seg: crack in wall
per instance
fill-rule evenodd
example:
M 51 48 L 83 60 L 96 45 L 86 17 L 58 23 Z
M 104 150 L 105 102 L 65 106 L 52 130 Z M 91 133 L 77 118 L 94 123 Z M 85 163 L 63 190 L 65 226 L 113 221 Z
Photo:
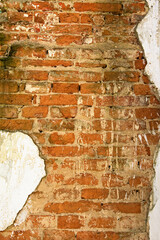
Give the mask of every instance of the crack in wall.
M 151 82 L 153 82 L 157 88 L 157 95 L 159 98 L 160 88 L 160 1 L 158 0 L 147 0 L 149 8 L 148 14 L 145 17 L 139 24 L 137 28 L 138 35 L 144 50 L 147 61 L 147 65 L 145 69 L 145 72 L 149 75 Z M 159 226 L 160 214 L 160 151 L 158 148 L 157 151 L 155 155 L 155 161 L 154 165 L 155 171 L 155 176 L 153 182 L 153 195 L 152 197 L 153 199 L 151 203 L 150 209 L 151 209 L 148 214 L 149 228 L 149 232 L 150 240 L 155 240 L 160 239 L 160 230 Z

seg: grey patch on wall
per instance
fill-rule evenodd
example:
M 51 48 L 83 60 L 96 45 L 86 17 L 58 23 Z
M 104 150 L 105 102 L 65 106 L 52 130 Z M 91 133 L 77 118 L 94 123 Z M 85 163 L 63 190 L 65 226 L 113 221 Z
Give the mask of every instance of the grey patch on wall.
M 158 94 L 157 95 L 159 98 L 160 90 L 160 1 L 158 0 L 147 0 L 149 8 L 149 12 L 139 25 L 138 24 L 137 30 L 139 37 L 139 38 L 144 49 L 145 54 L 147 61 L 147 65 L 145 69 L 145 72 L 149 75 L 150 79 L 155 85 L 157 89 Z M 150 209 L 151 207 L 151 209 L 148 215 L 150 240 L 156 240 L 160 239 L 160 229 L 159 225 L 160 219 L 160 151 L 158 148 L 155 154 L 155 160 L 154 164 L 155 172 L 155 177 L 153 181 L 153 194 Z M 160 130 L 160 126 L 159 124 L 159 128 Z M 151 133 L 154 134 L 154 132 Z
M 0 231 L 4 230 L 13 223 L 16 217 L 18 212 L 22 209 L 29 195 L 33 192 L 40 182 L 45 175 L 45 169 L 44 160 L 39 157 L 39 151 L 37 147 L 29 136 L 20 132 L 10 133 L 11 132 L 0 131 L 0 193 Z

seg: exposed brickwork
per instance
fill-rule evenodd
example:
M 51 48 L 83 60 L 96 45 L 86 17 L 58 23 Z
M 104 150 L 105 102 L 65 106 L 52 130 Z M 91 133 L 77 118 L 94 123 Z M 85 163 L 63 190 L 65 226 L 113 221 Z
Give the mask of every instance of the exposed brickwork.
M 4 0 L 0 5 L 3 9 L 0 18 L 0 113 L 0 129 L 12 131 L 20 130 L 30 135 L 38 146 L 41 154 L 45 158 L 47 175 L 42 181 L 36 190 L 30 197 L 30 209 L 26 221 L 18 226 L 12 226 L 5 231 L 0 233 L 0 240 L 43 240 L 104 240 L 147 240 L 147 214 L 153 174 L 153 163 L 155 150 L 159 140 L 158 127 L 160 123 L 160 102 L 153 85 L 144 73 L 146 62 L 134 29 L 148 11 L 145 1 L 128 0 L 86 1 L 53 1 L 49 0 L 21 1 Z

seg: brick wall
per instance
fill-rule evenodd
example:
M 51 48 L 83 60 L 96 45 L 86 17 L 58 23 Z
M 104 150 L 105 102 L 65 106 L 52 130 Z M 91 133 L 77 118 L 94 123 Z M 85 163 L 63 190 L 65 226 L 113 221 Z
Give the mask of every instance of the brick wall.
M 144 73 L 146 63 L 143 52 L 134 29 L 148 11 L 145 1 L 138 0 L 76 1 L 21 1 L 4 0 L 0 4 L 2 11 L 0 18 L 0 80 L 0 129 L 10 131 L 21 131 L 30 135 L 39 148 L 41 156 L 45 159 L 47 176 L 42 181 L 39 186 L 29 198 L 27 204 L 30 204 L 26 220 L 19 225 L 10 227 L 5 231 L 0 233 L 0 240 L 33 240 L 89 240 L 93 239 L 121 240 L 148 240 L 147 217 L 152 186 L 154 156 L 159 139 L 158 128 L 160 121 L 160 112 L 158 96 L 156 90 Z

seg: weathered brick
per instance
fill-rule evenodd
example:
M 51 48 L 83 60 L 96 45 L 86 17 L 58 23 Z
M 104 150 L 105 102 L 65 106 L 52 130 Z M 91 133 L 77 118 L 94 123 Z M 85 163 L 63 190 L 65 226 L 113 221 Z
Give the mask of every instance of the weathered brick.
M 53 213 L 53 212 L 58 214 L 63 213 L 82 213 L 90 211 L 100 211 L 101 209 L 101 205 L 100 203 L 96 203 L 89 201 L 79 201 L 77 202 L 72 202 L 54 203 L 49 203 L 45 205 L 44 209 L 45 211 Z
M 0 129 L 5 130 L 31 130 L 33 125 L 33 121 L 32 120 L 28 120 L 12 119 L 0 119 Z
M 105 217 L 107 218 L 103 217 L 94 218 L 94 217 L 90 219 L 89 224 L 88 224 L 90 228 L 115 228 L 116 226 L 116 219 L 111 217 Z
M 58 228 L 61 229 L 78 229 L 84 226 L 84 217 L 80 216 L 73 215 L 70 215 L 66 216 L 59 216 L 58 219 Z
M 22 116 L 26 118 L 45 118 L 47 115 L 48 111 L 48 107 L 40 106 L 36 107 L 24 107 L 22 110 Z
M 73 231 L 61 230 L 46 229 L 45 231 L 44 229 L 44 240 L 58 240 L 56 239 L 63 240 L 73 240 L 75 239 L 75 235 Z
M 122 5 L 118 3 L 112 3 L 114 4 L 110 3 L 84 3 L 76 2 L 75 4 L 74 2 L 74 7 L 76 11 L 85 12 L 83 11 L 99 12 L 107 12 L 116 13 L 120 13 L 122 9 Z
M 43 105 L 76 105 L 77 103 L 77 97 L 74 95 L 68 95 L 59 94 L 55 95 L 45 95 L 40 97 L 40 104 Z
M 66 133 L 62 134 L 55 132 L 56 133 L 52 133 L 49 137 L 49 142 L 52 144 L 64 145 L 69 144 L 73 144 L 75 140 L 75 136 L 74 133 Z
M 107 189 L 92 188 L 88 188 L 86 189 L 82 189 L 81 194 L 81 198 L 84 199 L 105 199 L 107 198 L 109 194 L 109 190 Z

